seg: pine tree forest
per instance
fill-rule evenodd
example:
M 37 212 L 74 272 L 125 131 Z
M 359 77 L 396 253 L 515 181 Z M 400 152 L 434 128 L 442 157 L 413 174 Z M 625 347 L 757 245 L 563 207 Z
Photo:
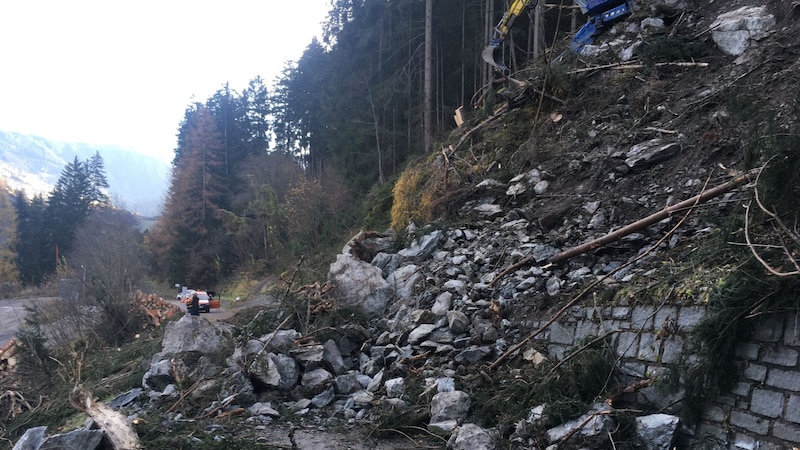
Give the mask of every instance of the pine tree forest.
M 455 128 L 453 114 L 458 107 L 469 109 L 474 97 L 490 80 L 489 68 L 480 57 L 507 2 L 492 0 L 414 0 L 390 2 L 374 0 L 332 0 L 322 39 L 312 41 L 298 60 L 286 65 L 281 75 L 270 84 L 256 76 L 240 93 L 224 84 L 209 99 L 189 105 L 178 128 L 169 189 L 159 222 L 143 236 L 153 274 L 161 281 L 211 287 L 238 271 L 268 272 L 285 266 L 301 255 L 315 253 L 326 246 L 340 243 L 352 229 L 363 227 L 363 200 L 392 182 L 410 158 L 422 155 Z M 109 203 L 103 192 L 102 158 L 69 163 L 49 198 L 12 195 L 15 222 L 1 223 L 0 238 L 13 243 L 0 257 L 0 282 L 18 277 L 23 284 L 39 284 L 58 269 L 59 259 L 70 253 L 76 229 L 92 209 Z M 533 53 L 532 27 L 517 26 L 510 39 L 516 51 L 506 59 L 518 64 Z M 368 226 L 389 226 L 388 216 Z

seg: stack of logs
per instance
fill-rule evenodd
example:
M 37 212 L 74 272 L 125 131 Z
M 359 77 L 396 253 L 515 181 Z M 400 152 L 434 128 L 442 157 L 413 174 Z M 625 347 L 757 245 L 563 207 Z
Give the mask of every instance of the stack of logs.
M 15 359 L 13 358 L 15 347 L 15 339 L 10 339 L 7 343 L 0 348 L 0 373 L 10 370 L 12 370 L 15 365 Z
M 180 311 L 179 307 L 171 303 L 165 301 L 160 297 L 155 294 L 145 294 L 138 290 L 133 295 L 133 304 L 139 308 L 146 316 L 150 324 L 157 327 L 167 319 L 171 318 Z

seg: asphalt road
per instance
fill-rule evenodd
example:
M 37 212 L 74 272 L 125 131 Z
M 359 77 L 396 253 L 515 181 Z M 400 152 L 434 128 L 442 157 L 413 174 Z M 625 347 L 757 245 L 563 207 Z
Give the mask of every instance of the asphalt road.
M 15 337 L 18 329 L 24 322 L 26 311 L 24 306 L 31 306 L 53 301 L 59 301 L 59 299 L 54 297 L 43 297 L 39 298 L 7 299 L 0 299 L 0 346 L 4 345 L 9 340 Z

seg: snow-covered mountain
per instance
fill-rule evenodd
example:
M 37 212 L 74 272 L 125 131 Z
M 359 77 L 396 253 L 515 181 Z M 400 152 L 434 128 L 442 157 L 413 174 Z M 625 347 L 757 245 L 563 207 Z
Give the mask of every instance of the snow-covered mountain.
M 145 216 L 153 216 L 159 213 L 169 181 L 169 164 L 156 158 L 116 146 L 101 146 L 85 144 L 56 142 L 35 136 L 0 131 L 0 178 L 6 181 L 11 190 L 23 190 L 29 198 L 38 193 L 46 197 L 58 179 L 65 166 L 77 156 L 79 160 L 85 160 L 98 151 L 102 157 L 109 184 L 109 195 L 116 205 Z

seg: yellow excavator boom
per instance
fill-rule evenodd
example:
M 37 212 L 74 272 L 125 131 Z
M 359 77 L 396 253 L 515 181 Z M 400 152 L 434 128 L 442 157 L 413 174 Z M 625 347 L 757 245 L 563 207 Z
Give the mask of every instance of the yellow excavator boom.
M 502 44 L 518 16 L 521 15 L 525 8 L 539 0 L 514 0 L 508 8 L 503 16 L 494 29 L 494 33 L 490 45 L 485 48 L 483 54 L 483 59 L 489 64 L 501 71 L 509 70 L 503 62 L 501 48 Z

